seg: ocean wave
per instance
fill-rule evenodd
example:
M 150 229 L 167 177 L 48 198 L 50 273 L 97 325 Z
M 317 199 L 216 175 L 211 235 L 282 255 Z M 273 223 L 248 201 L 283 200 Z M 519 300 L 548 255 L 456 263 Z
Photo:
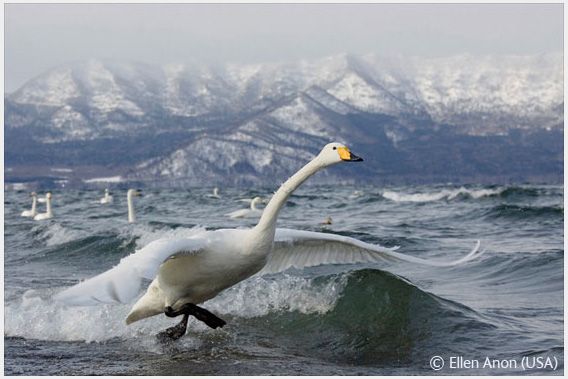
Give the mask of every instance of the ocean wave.
M 180 343 L 195 343 L 194 339 L 205 339 L 231 335 L 236 339 L 243 332 L 248 335 L 271 336 L 271 342 L 286 351 L 327 360 L 365 363 L 377 363 L 383 360 L 404 359 L 415 345 L 434 338 L 448 344 L 464 335 L 494 329 L 493 325 L 471 309 L 461 304 L 440 298 L 421 289 L 402 278 L 379 270 L 365 269 L 350 272 L 323 276 L 310 279 L 289 275 L 270 277 L 254 277 L 224 292 L 203 305 L 229 322 L 222 330 L 212 330 L 191 318 L 188 335 Z M 51 295 L 59 290 L 42 291 L 30 290 L 22 298 L 6 305 L 5 336 L 58 341 L 104 341 L 115 338 L 132 339 L 145 349 L 155 349 L 155 333 L 173 325 L 173 320 L 162 316 L 151 317 L 127 327 L 123 322 L 132 305 L 104 305 L 92 307 L 69 307 L 51 300 Z M 456 335 L 455 330 L 465 331 Z
M 563 272 L 554 268 L 563 266 L 564 251 L 559 249 L 535 252 L 534 248 L 530 248 L 526 251 L 521 250 L 522 245 L 507 251 L 500 249 L 495 253 L 488 255 L 480 265 L 482 269 L 474 275 L 476 279 L 482 281 L 486 286 L 491 285 L 492 288 L 498 289 L 496 294 L 509 296 L 518 295 L 517 305 L 523 301 L 522 295 L 533 294 L 552 293 L 556 291 L 562 292 L 563 286 Z
M 47 262 L 54 265 L 63 265 L 67 266 L 72 265 L 78 268 L 82 272 L 91 272 L 93 267 L 97 267 L 97 271 L 101 271 L 110 268 L 120 260 L 120 258 L 134 251 L 133 241 L 125 240 L 118 238 L 116 234 L 110 234 L 96 234 L 72 239 L 68 241 L 44 248 L 36 252 L 17 256 L 12 262 L 20 261 L 28 263 L 37 262 Z
M 332 310 L 322 314 L 313 314 L 298 312 L 286 312 L 272 313 L 262 318 L 262 322 L 255 322 L 252 327 L 272 329 L 277 325 L 279 333 L 275 336 L 274 345 L 285 346 L 292 353 L 314 356 L 321 359 L 352 364 L 379 364 L 383 361 L 398 361 L 406 359 L 416 345 L 435 342 L 438 346 L 451 346 L 461 340 L 482 333 L 491 333 L 496 327 L 490 320 L 464 305 L 438 297 L 423 290 L 402 278 L 384 271 L 369 269 L 363 269 L 346 274 L 344 287 Z M 330 280 L 328 276 L 320 280 Z
M 51 222 L 35 226 L 30 230 L 35 239 L 44 243 L 48 247 L 67 243 L 74 240 L 85 236 L 85 234 L 78 230 L 66 227 L 57 222 Z
M 527 205 L 505 204 L 501 204 L 491 208 L 485 212 L 485 217 L 492 218 L 524 219 L 535 217 L 563 217 L 564 209 L 562 206 L 535 206 Z
M 435 192 L 415 193 L 408 194 L 410 193 L 397 192 L 388 190 L 383 192 L 382 196 L 387 199 L 397 202 L 430 202 L 444 200 L 453 200 L 462 197 L 476 199 L 493 196 L 498 196 L 506 190 L 504 188 L 490 189 L 468 189 L 464 187 L 456 189 L 447 189 Z
M 545 192 L 542 188 L 524 187 L 512 186 L 514 187 L 509 187 L 504 190 L 501 194 L 502 198 L 525 197 L 536 197 L 540 196 Z
M 143 320 L 127 327 L 124 321 L 132 305 L 107 305 L 70 307 L 51 299 L 52 295 L 60 291 L 60 289 L 28 290 L 20 300 L 6 305 L 5 336 L 58 341 L 76 341 L 99 342 L 118 337 L 125 338 L 153 337 L 157 332 L 172 325 L 172 319 L 158 316 Z M 233 319 L 262 317 L 274 312 L 299 312 L 305 314 L 320 314 L 328 312 L 333 307 L 343 287 L 340 276 L 322 283 L 314 280 L 291 276 L 284 276 L 277 279 L 272 278 L 254 277 L 237 285 L 224 292 L 217 297 L 205 303 L 204 307 L 220 315 L 226 315 Z M 199 331 L 210 331 L 208 327 L 192 318 L 189 329 Z

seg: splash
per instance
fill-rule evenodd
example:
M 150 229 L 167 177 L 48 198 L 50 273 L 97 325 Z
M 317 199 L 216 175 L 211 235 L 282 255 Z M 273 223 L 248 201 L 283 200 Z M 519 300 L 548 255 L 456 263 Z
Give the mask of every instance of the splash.
M 155 333 L 172 325 L 172 320 L 165 317 L 154 317 L 126 326 L 124 321 L 132 305 L 68 306 L 51 299 L 61 289 L 29 290 L 18 300 L 6 305 L 5 310 L 5 336 L 56 341 L 75 341 L 98 342 L 118 337 L 127 339 L 154 338 Z M 216 298 L 205 303 L 204 307 L 220 315 L 229 315 L 239 318 L 247 318 L 265 316 L 272 312 L 285 311 L 297 311 L 303 314 L 325 313 L 333 308 L 342 291 L 345 281 L 340 277 L 321 283 L 316 280 L 290 276 L 283 276 L 276 278 L 253 277 L 224 292 Z M 208 331 L 207 326 L 191 318 L 190 330 Z
M 444 200 L 453 200 L 461 196 L 477 199 L 492 196 L 498 196 L 505 190 L 504 188 L 492 189 L 484 189 L 472 190 L 461 187 L 462 188 L 451 190 L 443 190 L 436 192 L 417 193 L 413 194 L 391 191 L 384 191 L 382 195 L 383 197 L 396 202 L 430 202 Z
M 44 242 L 46 246 L 53 246 L 66 243 L 83 237 L 86 235 L 77 230 L 68 228 L 63 226 L 56 222 L 54 222 L 47 225 L 38 225 L 33 227 L 31 231 L 32 233 L 37 235 L 37 239 Z
M 339 277 L 320 286 L 312 279 L 286 275 L 277 280 L 256 276 L 224 292 L 214 299 L 205 304 L 213 310 L 246 318 L 264 316 L 272 312 L 283 311 L 297 311 L 304 314 L 318 313 L 322 314 L 331 310 L 339 297 L 346 282 L 345 276 Z

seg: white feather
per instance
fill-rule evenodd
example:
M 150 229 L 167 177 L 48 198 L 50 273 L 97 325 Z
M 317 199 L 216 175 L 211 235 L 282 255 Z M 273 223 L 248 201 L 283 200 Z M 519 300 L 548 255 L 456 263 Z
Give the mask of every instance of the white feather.
M 280 272 L 293 267 L 297 269 L 328 264 L 377 263 L 383 261 L 403 261 L 438 267 L 452 266 L 466 262 L 480 255 L 478 242 L 471 252 L 459 260 L 447 262 L 426 260 L 396 252 L 394 248 L 388 248 L 363 242 L 353 238 L 339 235 L 289 229 L 276 229 L 274 246 L 266 264 L 258 274 L 264 274 Z M 154 280 L 163 262 L 171 258 L 182 255 L 211 254 L 203 250 L 212 242 L 206 234 L 192 238 L 168 240 L 164 239 L 153 241 L 145 247 L 122 259 L 117 266 L 99 275 L 78 284 L 56 295 L 56 299 L 71 305 L 93 305 L 101 303 L 128 303 L 139 294 L 144 279 Z M 220 272 L 227 268 L 218 267 Z M 226 259 L 230 260 L 232 255 L 227 255 Z
M 480 242 L 478 241 L 473 249 L 462 258 L 454 261 L 437 261 L 427 260 L 399 253 L 395 251 L 398 247 L 388 248 L 368 243 L 349 237 L 333 234 L 287 229 L 276 229 L 274 247 L 265 267 L 259 273 L 260 275 L 278 272 L 294 267 L 299 269 L 307 267 L 330 264 L 373 263 L 384 261 L 402 261 L 438 267 L 448 267 L 464 263 L 482 254 L 479 250 Z
M 152 242 L 143 248 L 122 259 L 117 266 L 99 275 L 78 284 L 54 296 L 54 298 L 70 305 L 95 305 L 101 303 L 128 303 L 137 296 L 140 291 L 143 280 L 155 278 L 162 263 L 173 256 L 197 254 L 207 242 L 201 238 L 186 238 L 184 239 L 160 239 Z

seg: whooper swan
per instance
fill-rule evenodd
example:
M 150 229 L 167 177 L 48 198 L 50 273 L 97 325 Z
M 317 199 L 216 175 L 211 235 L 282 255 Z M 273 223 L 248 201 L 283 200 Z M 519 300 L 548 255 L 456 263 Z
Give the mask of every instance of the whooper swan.
M 32 192 L 30 195 L 32 198 L 32 205 L 31 210 L 26 210 L 21 213 L 21 216 L 24 217 L 32 217 L 32 218 L 36 216 L 37 212 L 36 205 L 37 207 L 37 196 L 36 192 Z
M 237 210 L 226 214 L 226 216 L 228 216 L 232 218 L 240 218 L 260 216 L 262 213 L 261 209 L 256 208 L 256 204 L 257 204 L 262 201 L 262 198 L 258 197 L 254 197 L 250 203 L 250 208 Z
M 143 196 L 140 190 L 130 189 L 127 192 L 127 196 L 128 216 L 128 222 L 131 223 L 135 223 L 136 221 L 136 217 L 133 202 L 133 197 Z
M 184 316 L 179 324 L 166 330 L 157 336 L 161 339 L 177 339 L 185 334 L 189 315 L 192 315 L 212 328 L 223 327 L 226 322 L 207 310 L 196 305 L 215 297 L 222 291 L 257 273 L 263 274 L 282 271 L 292 267 L 298 268 L 328 264 L 367 262 L 379 262 L 383 260 L 394 260 L 418 263 L 434 266 L 452 266 L 472 259 L 477 255 L 479 244 L 466 256 L 454 262 L 430 261 L 402 254 L 390 249 L 338 235 L 287 229 L 276 229 L 276 222 L 279 212 L 292 192 L 317 171 L 334 164 L 345 161 L 363 161 L 342 144 L 332 143 L 325 146 L 318 155 L 283 184 L 269 202 L 256 226 L 249 229 L 223 229 L 203 232 L 187 238 L 175 239 L 159 239 L 121 260 L 117 266 L 95 277 L 78 284 L 56 295 L 56 299 L 77 305 L 90 305 L 100 303 L 127 303 L 138 295 L 144 279 L 153 280 L 146 292 L 134 305 L 126 319 L 127 324 L 163 313 L 169 317 Z
M 212 194 L 208 194 L 207 196 L 213 198 L 220 199 L 219 191 L 218 187 L 215 187 Z
M 45 213 L 41 213 L 34 216 L 34 220 L 42 220 L 51 219 L 53 216 L 52 207 L 51 203 L 52 195 L 49 191 L 46 195 L 46 211 Z
M 110 193 L 108 189 L 109 188 L 106 188 L 104 197 L 100 199 L 100 204 L 111 204 L 113 201 L 113 197 Z

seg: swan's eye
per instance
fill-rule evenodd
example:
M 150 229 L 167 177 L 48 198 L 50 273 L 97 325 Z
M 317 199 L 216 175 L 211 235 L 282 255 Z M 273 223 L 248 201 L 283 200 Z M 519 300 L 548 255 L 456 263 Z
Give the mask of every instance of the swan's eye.
M 333 150 L 336 150 L 338 148 L 335 146 L 334 145 Z

